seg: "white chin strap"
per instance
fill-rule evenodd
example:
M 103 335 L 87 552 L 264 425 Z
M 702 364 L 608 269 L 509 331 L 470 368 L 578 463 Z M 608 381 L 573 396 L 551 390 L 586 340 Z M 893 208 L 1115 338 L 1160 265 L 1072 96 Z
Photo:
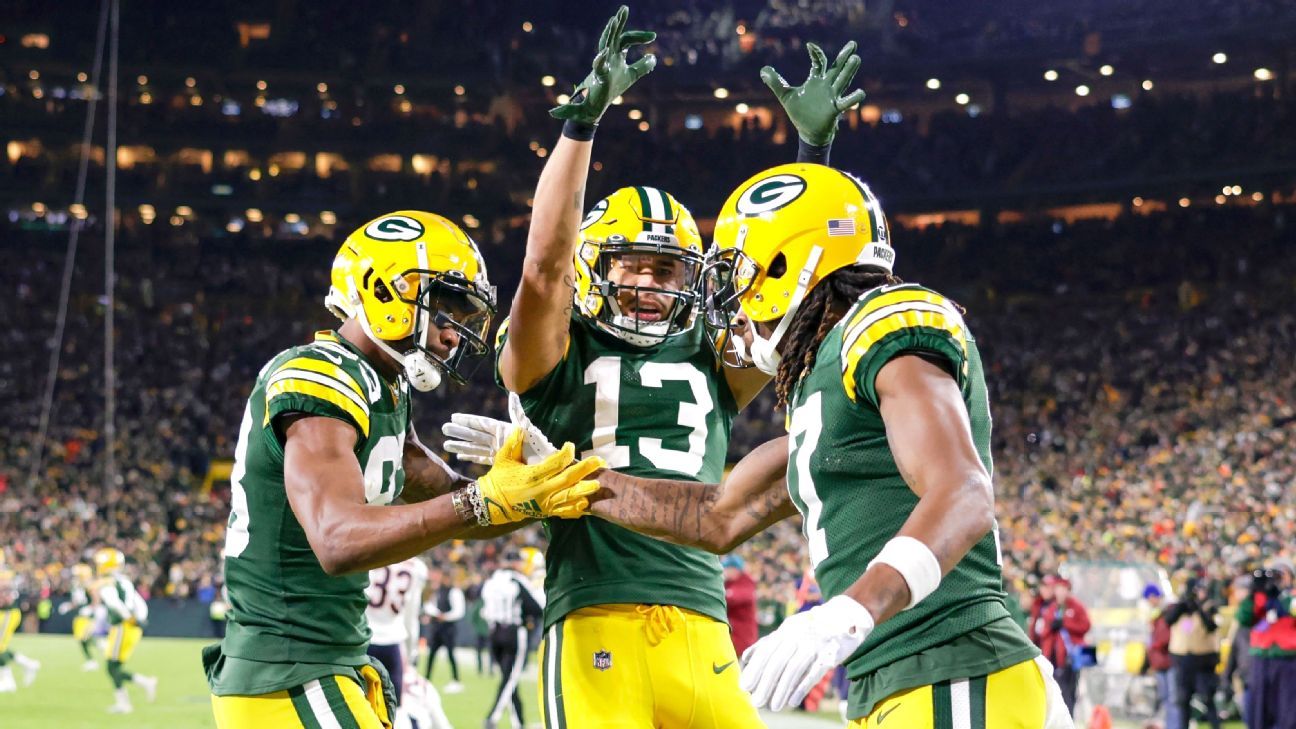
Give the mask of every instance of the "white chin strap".
M 798 276 L 798 280 L 786 312 L 772 334 L 768 339 L 761 337 L 753 322 L 752 331 L 751 358 L 754 365 L 763 373 L 773 376 L 777 373 L 781 359 L 778 347 L 809 289 L 809 285 L 822 253 L 822 248 L 816 245 L 810 252 L 806 262 Z
M 348 276 L 349 294 L 353 303 L 354 317 L 360 324 L 367 337 L 380 349 L 394 360 L 402 365 L 405 376 L 414 389 L 421 392 L 429 392 L 439 387 L 442 381 L 442 373 L 423 349 L 415 348 L 405 353 L 399 353 L 386 342 L 375 335 L 361 305 L 354 279 Z M 424 327 L 421 333 L 420 341 L 416 343 L 421 347 L 425 347 L 428 330 Z M 425 317 L 425 312 L 419 315 Z
M 632 345 L 642 347 L 647 347 L 662 343 L 667 337 L 669 333 L 669 321 L 646 323 L 641 322 L 636 317 L 619 314 L 615 314 L 611 320 L 615 327 L 608 330 L 614 335 Z

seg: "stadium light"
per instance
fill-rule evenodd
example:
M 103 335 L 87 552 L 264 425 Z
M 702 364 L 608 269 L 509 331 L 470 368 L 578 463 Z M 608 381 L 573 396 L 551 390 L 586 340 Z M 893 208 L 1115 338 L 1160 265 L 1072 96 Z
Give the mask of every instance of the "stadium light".
M 556 81 L 553 75 L 546 75 L 541 78 L 541 82 L 542 86 L 547 87 L 551 87 L 555 85 Z
M 301 221 L 300 215 L 293 213 L 289 213 L 284 216 L 284 222 L 285 222 L 291 225 L 295 225 Z
M 323 225 L 335 225 L 337 221 L 336 215 L 333 211 L 325 210 L 320 212 L 320 220 Z
M 729 91 L 724 87 L 717 87 L 713 92 L 714 97 L 721 100 L 726 99 L 729 95 Z
M 614 105 L 622 105 L 624 100 L 622 95 L 619 95 L 613 99 L 611 103 Z
M 1132 199 L 1132 203 L 1134 207 L 1141 207 L 1145 200 L 1141 197 L 1137 196 Z
M 186 205 L 180 205 L 175 209 L 175 214 L 184 217 L 190 217 L 193 215 L 193 211 L 191 207 Z
M 638 128 L 641 132 L 645 132 L 649 130 L 650 126 L 648 121 L 644 120 L 639 122 Z
M 1075 93 L 1077 96 L 1084 97 L 1089 95 L 1091 89 L 1086 85 L 1082 84 L 1075 87 Z
M 1258 202 L 1263 201 L 1264 197 L 1263 193 L 1258 191 L 1253 193 L 1251 197 L 1253 201 Z
M 1214 199 L 1217 205 L 1223 205 L 1226 201 L 1226 197 L 1223 195 L 1216 195 Z
M 456 96 L 463 96 L 466 91 L 464 85 L 456 85 L 453 90 Z M 565 102 L 560 102 L 561 103 L 567 103 Z
M 77 75 L 78 82 L 85 83 L 88 78 L 87 74 L 84 72 L 79 72 Z
M 84 220 L 89 216 L 85 206 L 80 203 L 74 203 L 69 207 L 69 211 L 77 220 Z
M 29 79 L 33 81 L 36 81 L 40 79 L 40 73 L 36 70 L 31 70 L 28 75 Z
M 739 114 L 747 114 L 749 110 L 748 104 L 740 102 L 735 107 L 735 111 Z
M 33 212 L 37 215 L 43 215 L 47 212 L 47 208 L 45 204 L 41 202 L 34 202 L 31 207 Z
M 524 21 L 521 26 L 523 31 L 527 33 L 531 33 L 534 28 L 533 24 L 529 21 Z
M 1111 64 L 1106 64 L 1100 67 L 1099 72 L 1102 76 L 1112 76 L 1114 72 L 1114 68 Z
M 1053 69 L 1049 69 L 1044 72 L 1044 79 L 1047 81 L 1052 82 L 1057 80 L 1059 76 L 1058 72 Z
M 566 94 L 559 94 L 556 99 L 557 103 L 561 105 L 566 104 L 570 101 L 570 96 Z
M 1227 62 L 1228 58 L 1226 53 L 1222 52 L 1216 52 L 1212 57 L 1212 61 L 1216 64 L 1223 64 Z
M 249 222 L 258 223 L 263 221 L 263 215 L 260 209 L 254 208 L 250 208 L 246 210 L 245 216 Z
M 328 89 L 328 85 L 322 82 L 317 84 L 317 91 L 322 94 L 327 93 Z
M 196 85 L 196 79 L 191 76 L 190 77 L 186 77 L 185 82 L 185 86 L 188 88 L 194 88 Z
M 1152 79 L 1146 79 L 1141 83 L 1141 88 L 1146 91 L 1152 90 L 1154 86 Z
M 642 111 L 638 109 L 631 109 L 628 113 L 628 118 L 632 120 L 638 120 L 642 118 Z
M 1234 185 L 1231 187 L 1231 191 L 1234 196 L 1240 196 L 1243 191 L 1242 187 L 1239 185 Z
M 260 91 L 265 91 L 267 88 L 267 82 L 263 80 L 258 80 L 256 84 L 256 88 Z
M 480 221 L 476 217 L 471 214 L 465 214 L 462 219 L 467 227 L 474 229 L 480 227 Z
M 170 219 L 170 224 L 175 227 L 183 226 L 184 220 L 182 217 L 177 215 L 173 215 Z
M 144 86 L 148 84 L 148 77 L 145 75 L 138 75 L 136 81 L 139 86 Z
M 1274 76 L 1272 70 L 1262 67 L 1256 69 L 1253 73 L 1254 78 L 1261 81 L 1265 81 L 1272 80 Z
M 1178 205 L 1182 208 L 1187 208 L 1190 204 L 1189 198 L 1185 197 L 1181 197 L 1178 201 Z
M 941 86 L 941 81 L 937 78 L 929 78 L 926 82 L 926 88 L 930 90 L 938 90 Z
M 746 34 L 747 28 L 745 24 L 739 23 L 736 27 L 736 34 L 741 36 Z
M 253 181 L 259 181 L 262 176 L 260 169 L 255 168 L 249 171 L 249 178 Z
M 965 93 L 958 93 L 955 98 L 956 103 L 960 105 L 967 105 L 970 101 L 970 96 Z
M 396 84 L 393 88 L 394 93 L 397 95 L 403 95 L 406 90 L 403 84 Z

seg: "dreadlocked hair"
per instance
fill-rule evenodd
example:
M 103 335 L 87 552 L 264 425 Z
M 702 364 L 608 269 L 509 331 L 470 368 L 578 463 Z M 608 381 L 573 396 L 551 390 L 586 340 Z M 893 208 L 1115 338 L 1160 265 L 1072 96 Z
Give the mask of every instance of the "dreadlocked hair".
M 866 292 L 876 287 L 903 283 L 898 277 L 874 267 L 851 266 L 832 272 L 809 292 L 796 313 L 784 337 L 785 347 L 775 379 L 776 408 L 785 408 L 792 391 L 801 377 L 813 368 L 820 345 L 827 334 L 857 299 Z

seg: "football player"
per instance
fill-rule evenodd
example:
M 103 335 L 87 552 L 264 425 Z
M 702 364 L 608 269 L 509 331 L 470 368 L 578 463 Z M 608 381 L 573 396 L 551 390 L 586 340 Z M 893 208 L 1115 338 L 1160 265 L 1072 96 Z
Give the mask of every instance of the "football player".
M 141 640 L 148 615 L 147 603 L 124 573 L 125 557 L 119 549 L 104 547 L 94 553 L 95 570 L 99 579 L 93 590 L 99 602 L 105 607 L 110 625 L 107 641 L 106 658 L 107 671 L 114 687 L 114 702 L 108 709 L 108 713 L 131 713 L 133 707 L 125 687 L 127 683 L 135 683 L 143 689 L 149 702 L 155 699 L 158 681 L 156 677 L 129 672 L 124 667 Z
M 723 554 L 777 521 L 800 512 L 812 567 L 826 602 L 791 618 L 744 653 L 741 682 L 755 704 L 777 710 L 796 705 L 834 666 L 845 665 L 850 680 L 848 716 L 856 729 L 967 727 L 1072 727 L 1051 670 L 1005 609 L 991 482 L 990 413 L 980 352 L 958 306 L 933 290 L 902 282 L 892 274 L 895 254 L 879 202 L 857 178 L 820 164 L 777 166 L 748 179 L 731 194 L 718 217 L 705 287 L 706 325 L 733 332 L 740 315 L 754 324 L 743 329 L 750 364 L 774 377 L 778 405 L 788 407 L 787 435 L 752 450 L 719 485 L 637 478 L 610 470 L 599 475 L 611 498 L 594 503 L 590 513 L 663 539 Z
M 72 633 L 86 659 L 82 665 L 82 671 L 93 671 L 98 669 L 98 664 L 92 654 L 91 646 L 93 642 L 96 613 L 102 609 L 94 593 L 91 589 L 93 582 L 93 568 L 87 564 L 77 564 L 73 566 L 73 582 L 68 600 L 59 606 L 58 610 L 61 615 L 76 609 L 72 624 Z
M 522 276 L 508 320 L 500 329 L 496 368 L 500 384 L 519 397 L 526 414 L 551 440 L 576 442 L 584 454 L 601 456 L 611 468 L 644 477 L 716 481 L 722 476 L 732 419 L 769 380 L 759 370 L 722 368 L 696 321 L 703 257 L 702 242 L 692 215 L 670 194 L 650 186 L 623 187 L 594 205 L 582 220 L 582 206 L 595 128 L 609 105 L 655 66 L 651 54 L 627 64 L 627 50 L 655 39 L 652 32 L 626 30 L 627 10 L 623 6 L 604 28 L 592 70 L 568 102 L 551 112 L 566 123 L 538 183 Z M 722 573 L 716 558 L 699 549 L 652 540 L 604 520 L 547 521 L 549 539 L 540 692 L 545 727 L 624 726 L 729 727 L 762 725 L 756 712 L 739 688 L 726 616 Z M 811 77 L 803 87 L 791 88 L 770 69 L 763 73 L 801 132 L 803 150 L 825 156 L 840 114 L 860 99 L 863 92 L 841 95 L 860 64 L 850 43 L 832 64 L 813 46 Z M 473 447 L 465 441 L 446 448 L 470 455 Z
M 24 686 L 30 686 L 35 679 L 41 664 L 34 659 L 10 650 L 9 645 L 21 622 L 22 615 L 18 603 L 18 593 L 13 584 L 16 575 L 5 567 L 3 550 L 0 550 L 0 693 L 17 691 L 17 684 L 9 665 L 12 661 L 24 669 Z
M 575 465 L 572 446 L 533 467 L 521 463 L 521 431 L 500 452 L 489 472 L 475 483 L 462 478 L 420 444 L 410 424 L 411 390 L 431 391 L 445 378 L 463 382 L 467 363 L 486 352 L 485 338 L 496 297 L 476 244 L 455 224 L 433 213 L 404 211 L 378 217 L 345 239 L 334 260 L 326 306 L 344 322 L 336 331 L 319 332 L 312 343 L 280 352 L 260 371 L 245 409 L 232 476 L 232 507 L 224 550 L 227 587 L 231 605 L 226 636 L 203 653 L 217 726 L 229 729 L 343 725 L 374 729 L 389 721 L 396 701 L 385 671 L 365 654 L 370 634 L 365 618 L 367 570 L 407 559 L 446 539 L 529 518 L 580 516 L 596 484 L 581 480 L 603 462 L 589 458 Z M 398 497 L 410 503 L 386 507 Z
M 424 591 L 428 581 L 428 566 L 421 557 L 413 557 L 397 564 L 370 570 L 366 594 L 368 601 L 366 616 L 372 635 L 367 653 L 382 662 L 391 677 L 396 695 L 402 697 L 394 722 L 397 726 L 417 724 L 422 729 L 449 729 L 450 725 L 442 710 L 439 695 L 430 684 L 412 690 L 413 681 L 418 676 L 413 667 L 419 639 L 419 621 Z M 417 694 L 417 700 L 411 699 L 411 694 Z

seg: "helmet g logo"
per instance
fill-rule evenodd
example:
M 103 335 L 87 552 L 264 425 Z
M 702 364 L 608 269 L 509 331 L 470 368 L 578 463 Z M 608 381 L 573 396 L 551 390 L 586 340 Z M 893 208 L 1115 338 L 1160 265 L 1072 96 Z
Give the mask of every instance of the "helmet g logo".
M 364 231 L 365 235 L 376 240 L 389 241 L 412 241 L 423 235 L 424 231 L 423 225 L 415 219 L 406 216 L 394 215 L 375 221 L 367 226 Z
M 779 174 L 760 180 L 744 191 L 736 204 L 737 211 L 744 216 L 755 216 L 785 207 L 803 194 L 807 185 L 803 178 L 790 174 Z
M 604 198 L 594 205 L 585 216 L 580 225 L 580 230 L 584 230 L 600 220 L 607 210 L 609 205 L 608 200 Z

